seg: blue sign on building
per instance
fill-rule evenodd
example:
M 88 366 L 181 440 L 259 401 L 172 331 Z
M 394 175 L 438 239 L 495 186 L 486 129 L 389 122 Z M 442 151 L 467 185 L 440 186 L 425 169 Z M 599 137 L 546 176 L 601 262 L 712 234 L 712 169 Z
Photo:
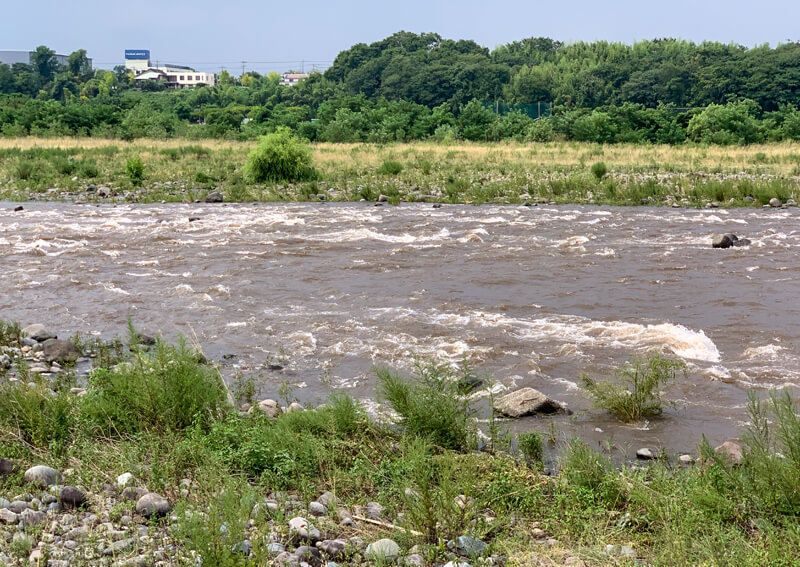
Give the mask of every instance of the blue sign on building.
M 130 60 L 150 60 L 150 50 L 125 50 L 125 59 Z

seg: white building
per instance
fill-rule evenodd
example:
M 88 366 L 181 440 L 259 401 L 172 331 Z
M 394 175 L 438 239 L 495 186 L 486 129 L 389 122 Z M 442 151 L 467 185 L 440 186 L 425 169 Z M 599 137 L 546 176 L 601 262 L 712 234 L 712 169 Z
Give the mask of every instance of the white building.
M 0 50 L 0 64 L 5 64 L 11 66 L 16 63 L 31 64 L 34 51 L 14 50 Z M 67 55 L 58 54 L 54 54 L 54 57 L 60 65 L 66 65 L 68 57 Z M 88 60 L 89 66 L 93 65 L 90 57 Z
M 292 86 L 296 84 L 300 81 L 309 77 L 309 73 L 283 73 L 281 76 L 280 84 L 284 86 Z
M 161 81 L 172 87 L 186 87 L 206 85 L 211 86 L 216 85 L 216 76 L 212 73 L 200 72 L 185 66 L 166 64 L 162 66 L 151 66 L 150 50 L 125 50 L 125 68 L 135 73 L 134 81 Z

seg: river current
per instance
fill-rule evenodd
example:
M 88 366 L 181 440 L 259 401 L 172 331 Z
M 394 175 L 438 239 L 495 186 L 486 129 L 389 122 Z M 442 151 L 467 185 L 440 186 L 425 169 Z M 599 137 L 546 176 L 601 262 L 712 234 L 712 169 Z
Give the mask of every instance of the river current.
M 144 332 L 186 336 L 220 365 L 228 381 L 238 374 L 255 378 L 260 395 L 276 397 L 280 391 L 307 403 L 322 402 L 332 389 L 342 389 L 374 408 L 377 365 L 410 371 L 417 357 L 453 365 L 468 360 L 475 372 L 491 378 L 495 392 L 529 385 L 568 405 L 574 415 L 554 419 L 557 432 L 634 449 L 644 444 L 691 451 L 704 433 L 713 443 L 740 435 L 749 390 L 766 391 L 800 385 L 800 334 L 798 209 L 689 209 L 574 206 L 470 206 L 417 204 L 377 207 L 372 204 L 110 205 L 28 203 L 17 213 L 12 203 L 0 203 L 0 317 L 25 323 L 43 322 L 64 337 L 77 332 L 124 337 L 128 315 Z M 597 410 L 579 386 L 581 372 L 601 378 L 635 354 L 658 348 L 687 361 L 689 369 L 663 392 L 676 405 L 661 418 L 631 426 L 620 425 Z M 753 241 L 749 248 L 711 249 L 711 235 L 730 231 Z M 550 429 L 550 418 L 532 417 L 510 423 L 511 430 Z

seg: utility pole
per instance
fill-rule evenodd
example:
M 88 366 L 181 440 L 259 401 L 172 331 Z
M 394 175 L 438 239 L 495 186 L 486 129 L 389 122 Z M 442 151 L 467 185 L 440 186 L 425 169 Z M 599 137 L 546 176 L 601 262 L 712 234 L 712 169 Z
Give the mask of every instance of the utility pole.
M 242 71 L 241 76 L 243 77 L 245 73 L 245 67 L 246 61 L 242 61 Z

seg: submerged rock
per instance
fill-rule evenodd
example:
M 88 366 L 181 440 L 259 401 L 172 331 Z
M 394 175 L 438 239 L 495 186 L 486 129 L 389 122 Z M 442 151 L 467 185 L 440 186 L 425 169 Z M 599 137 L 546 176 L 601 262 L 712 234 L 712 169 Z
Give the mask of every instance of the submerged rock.
M 568 410 L 560 403 L 548 397 L 534 388 L 527 387 L 510 393 L 495 400 L 494 405 L 494 409 L 501 414 L 510 417 L 520 417 L 537 413 L 551 414 L 558 413 L 568 413 Z

